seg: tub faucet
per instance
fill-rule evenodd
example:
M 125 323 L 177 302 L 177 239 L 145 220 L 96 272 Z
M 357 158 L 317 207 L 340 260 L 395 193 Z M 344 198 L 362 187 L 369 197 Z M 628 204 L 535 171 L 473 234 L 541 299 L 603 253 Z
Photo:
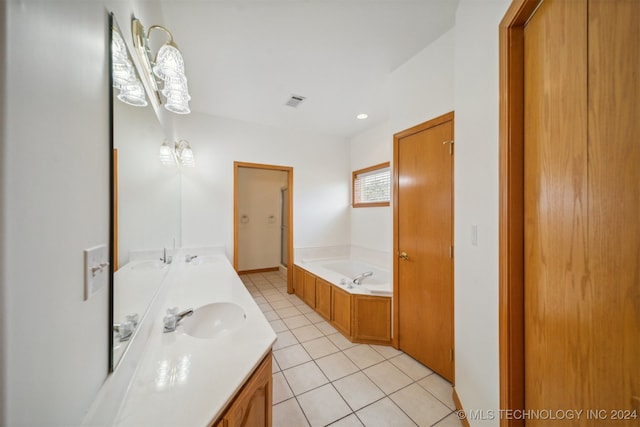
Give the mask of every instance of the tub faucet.
M 191 255 L 187 254 L 185 257 L 185 261 L 186 263 L 190 263 L 194 259 L 198 257 L 198 255 Z
M 195 312 L 190 308 L 178 313 L 176 308 L 167 309 L 167 315 L 163 318 L 164 326 L 164 332 L 171 332 L 175 331 L 178 325 L 183 318 L 190 316 Z
M 171 256 L 167 256 L 167 252 L 166 248 L 163 248 L 163 257 L 159 259 L 165 264 L 171 264 L 172 260 L 172 258 Z
M 371 271 L 367 271 L 355 277 L 352 282 L 357 285 L 360 285 L 360 283 L 364 278 L 369 277 L 373 275 L 373 272 Z

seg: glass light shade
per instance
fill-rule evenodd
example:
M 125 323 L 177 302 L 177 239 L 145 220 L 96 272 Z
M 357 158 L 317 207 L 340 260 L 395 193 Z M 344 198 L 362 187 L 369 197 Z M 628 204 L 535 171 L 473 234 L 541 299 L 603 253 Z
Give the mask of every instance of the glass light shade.
M 181 149 L 181 162 L 183 166 L 190 167 L 195 167 L 195 161 L 193 153 L 188 143 L 187 143 L 185 147 Z
M 172 100 L 168 99 L 164 105 L 167 110 L 177 114 L 188 114 L 191 112 L 186 100 Z
M 185 94 L 188 96 L 188 86 L 186 77 L 183 73 L 182 75 L 171 77 L 164 81 L 164 85 L 162 93 L 165 97 L 169 97 L 172 92 L 175 92 Z
M 130 62 L 128 61 L 113 62 L 112 66 L 112 70 L 113 86 L 119 89 L 135 81 L 136 77 L 135 72 Z
M 133 106 L 138 106 L 142 107 L 148 105 L 145 95 L 144 89 L 139 79 L 134 81 L 120 88 L 120 94 L 116 97 L 121 101 Z
M 169 78 L 182 75 L 184 76 L 184 62 L 180 52 L 175 45 L 165 44 L 160 49 L 156 57 L 155 67 L 153 67 L 153 71 L 160 79 L 165 80 Z
M 162 164 L 167 165 L 171 165 L 176 164 L 176 161 L 173 153 L 174 149 L 168 145 L 167 141 L 163 141 L 165 142 L 160 146 L 160 160 Z

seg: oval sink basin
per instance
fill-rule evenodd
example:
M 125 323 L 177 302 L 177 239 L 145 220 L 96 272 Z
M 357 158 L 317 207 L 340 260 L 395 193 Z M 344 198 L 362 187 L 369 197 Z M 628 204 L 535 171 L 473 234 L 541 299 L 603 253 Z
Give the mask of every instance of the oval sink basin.
M 188 335 L 198 338 L 215 338 L 235 329 L 241 325 L 246 318 L 243 308 L 234 303 L 226 302 L 215 302 L 195 309 L 192 315 L 183 319 L 181 323 L 184 332 Z
M 136 264 L 131 267 L 134 270 L 157 270 L 165 268 L 166 264 L 159 260 L 150 260 L 148 261 L 144 261 Z

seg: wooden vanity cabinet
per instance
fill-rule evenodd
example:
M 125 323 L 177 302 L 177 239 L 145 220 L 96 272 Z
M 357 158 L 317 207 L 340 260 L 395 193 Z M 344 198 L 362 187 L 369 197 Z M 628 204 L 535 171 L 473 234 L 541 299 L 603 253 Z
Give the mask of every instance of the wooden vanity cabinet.
M 304 270 L 304 290 L 302 299 L 307 303 L 310 307 L 315 309 L 316 305 L 316 276 Z
M 352 330 L 354 340 L 362 342 L 374 343 L 389 344 L 391 339 L 391 299 L 387 297 L 383 297 L 359 295 L 355 295 L 353 299 L 353 326 Z
M 331 324 L 339 331 L 347 337 L 351 338 L 351 294 L 332 285 L 331 314 Z
M 272 427 L 272 354 L 271 350 L 244 385 L 220 418 L 210 425 L 210 427 Z
M 294 271 L 293 269 L 294 279 L 294 292 L 299 298 L 303 299 L 304 285 L 304 280 L 305 270 L 298 266 L 294 264 Z
M 316 312 L 329 321 L 331 318 L 331 294 L 332 284 L 323 279 L 316 277 Z

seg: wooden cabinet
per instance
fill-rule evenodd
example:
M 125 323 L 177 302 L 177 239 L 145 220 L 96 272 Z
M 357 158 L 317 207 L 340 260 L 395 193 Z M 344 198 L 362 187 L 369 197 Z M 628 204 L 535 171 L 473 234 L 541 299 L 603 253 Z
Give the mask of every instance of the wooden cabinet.
M 354 340 L 370 342 L 380 342 L 385 344 L 389 344 L 391 337 L 391 299 L 387 297 L 383 297 L 360 295 L 354 295 L 353 302 L 353 318 L 352 331 Z
M 331 323 L 336 329 L 348 337 L 351 337 L 351 294 L 332 285 L 332 299 L 331 303 L 332 307 L 331 314 Z
M 352 342 L 369 343 L 387 345 L 391 345 L 391 298 L 387 297 L 356 294 L 352 294 L 313 274 L 298 266 L 294 266 L 294 272 L 295 294 L 327 320 L 340 332 Z
M 221 417 L 209 426 L 217 427 L 271 427 L 272 423 L 272 354 L 270 351 L 255 371 L 226 409 Z
M 304 290 L 304 280 L 305 270 L 300 267 L 294 265 L 294 291 L 297 296 L 302 299 Z
M 327 320 L 331 320 L 331 291 L 333 286 L 331 283 L 324 280 L 320 278 L 316 278 L 316 311 Z
M 316 276 L 306 271 L 304 273 L 304 290 L 302 299 L 311 307 L 315 309 L 316 305 Z

